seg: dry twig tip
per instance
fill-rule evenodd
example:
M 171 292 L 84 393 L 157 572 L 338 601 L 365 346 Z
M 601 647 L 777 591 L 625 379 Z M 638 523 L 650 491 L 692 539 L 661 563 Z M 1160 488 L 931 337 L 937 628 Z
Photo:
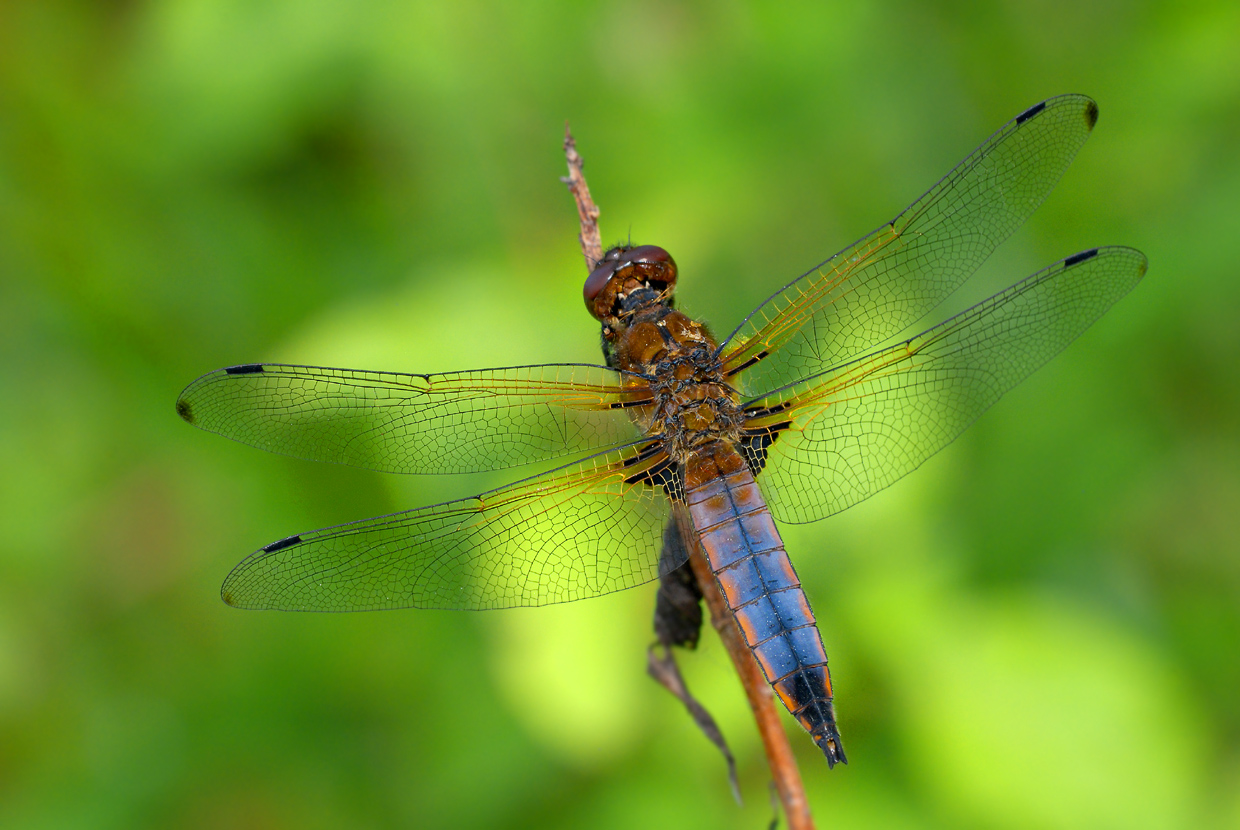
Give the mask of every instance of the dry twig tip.
M 587 271 L 592 271 L 602 258 L 603 252 L 598 225 L 599 210 L 592 199 L 583 174 L 583 162 L 577 151 L 575 141 L 566 121 L 564 146 L 569 174 L 561 179 L 568 187 L 574 198 L 578 209 L 580 224 L 579 240 L 586 263 Z

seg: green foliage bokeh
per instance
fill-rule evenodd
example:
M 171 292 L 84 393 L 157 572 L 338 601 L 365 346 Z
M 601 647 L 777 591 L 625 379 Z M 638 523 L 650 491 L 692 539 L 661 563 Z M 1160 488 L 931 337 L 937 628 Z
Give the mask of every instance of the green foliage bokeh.
M 597 362 L 597 327 L 582 310 L 575 212 L 561 183 L 563 121 L 572 121 L 609 242 L 627 237 L 668 247 L 681 265 L 681 306 L 726 331 L 766 294 L 899 211 L 1009 117 L 1048 95 L 1090 93 L 1102 106 L 1099 127 L 1049 202 L 951 303 L 953 311 L 1065 255 L 1100 244 L 1132 244 L 1150 256 L 1150 276 L 1088 333 L 916 474 L 838 518 L 785 531 L 830 652 L 850 766 L 831 771 L 789 720 L 814 811 L 824 827 L 1203 828 L 1240 826 L 1240 111 L 1240 13 L 1234 3 L 403 3 L 374 0 L 11 0 L 0 16 L 0 827 L 758 827 L 770 818 L 763 755 L 725 656 L 710 636 L 683 668 L 737 752 L 746 806 L 732 803 L 718 756 L 644 670 L 653 588 L 561 607 L 486 613 L 411 612 L 333 616 L 239 613 L 218 601 L 220 579 L 249 550 L 291 533 L 479 491 L 505 475 L 408 480 L 275 457 L 190 429 L 172 411 L 177 392 L 198 374 L 226 364 L 279 361 L 419 372 L 543 362 Z

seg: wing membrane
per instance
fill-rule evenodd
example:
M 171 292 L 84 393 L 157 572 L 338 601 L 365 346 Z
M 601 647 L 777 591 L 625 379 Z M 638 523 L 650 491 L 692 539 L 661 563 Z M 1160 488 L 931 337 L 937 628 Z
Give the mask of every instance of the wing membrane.
M 586 365 L 544 365 L 426 375 L 375 372 L 277 364 L 255 364 L 216 370 L 194 381 L 182 393 L 176 405 L 183 418 L 201 428 L 262 449 L 311 460 L 332 462 L 395 473 L 456 473 L 489 470 L 602 449 L 634 440 L 640 436 L 622 409 L 649 394 L 636 381 L 606 367 Z
M 953 440 L 1006 392 L 1064 348 L 1140 281 L 1148 264 L 1143 254 L 1128 247 L 1107 247 L 1069 257 L 914 338 L 748 403 L 756 436 L 749 452 L 767 463 L 759 482 L 777 519 L 794 523 L 813 521 L 835 513 L 869 497 L 911 471 Z
M 659 576 L 660 538 L 672 504 L 664 488 L 676 489 L 664 455 L 648 442 L 592 457 L 478 496 L 302 534 L 266 546 L 240 562 L 228 576 L 220 592 L 226 603 L 244 608 L 313 611 L 352 611 L 405 608 L 484 609 L 550 604 L 580 599 L 632 587 Z M 681 562 L 665 562 L 663 567 L 673 569 Z
M 740 372 L 740 387 L 747 395 L 758 396 L 857 356 L 916 322 L 973 274 L 995 248 L 1032 214 L 1053 188 L 1091 132 L 1097 116 L 1096 102 L 1083 95 L 1066 95 L 1047 100 L 1010 121 L 899 216 L 783 288 L 757 308 L 727 340 L 723 351 L 725 371 Z

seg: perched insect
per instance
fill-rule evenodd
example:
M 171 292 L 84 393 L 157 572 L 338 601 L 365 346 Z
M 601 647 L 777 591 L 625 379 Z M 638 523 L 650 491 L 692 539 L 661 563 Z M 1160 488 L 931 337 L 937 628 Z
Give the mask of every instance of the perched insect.
M 643 584 L 686 564 L 685 545 L 661 542 L 668 522 L 689 522 L 742 633 L 775 692 L 833 764 L 846 759 L 837 727 L 827 657 L 809 605 L 774 522 L 808 523 L 839 512 L 888 486 L 948 444 L 1003 394 L 1074 340 L 1143 277 L 1148 261 L 1139 251 L 1123 247 L 1094 248 L 1068 257 L 915 337 L 880 348 L 958 288 L 1042 202 L 1092 131 L 1099 109 L 1087 96 L 1065 95 L 1042 102 L 1015 117 L 900 215 L 773 294 L 722 340 L 672 305 L 678 270 L 669 252 L 652 244 L 609 249 L 583 286 L 586 307 L 601 324 L 606 365 L 553 364 L 423 375 L 251 363 L 214 371 L 189 384 L 176 403 L 180 416 L 196 426 L 275 453 L 390 472 L 428 474 L 482 471 L 562 458 L 563 466 L 472 497 L 286 537 L 254 552 L 231 571 L 221 588 L 224 602 L 242 608 L 327 611 L 415 608 L 487 609 L 569 602 Z

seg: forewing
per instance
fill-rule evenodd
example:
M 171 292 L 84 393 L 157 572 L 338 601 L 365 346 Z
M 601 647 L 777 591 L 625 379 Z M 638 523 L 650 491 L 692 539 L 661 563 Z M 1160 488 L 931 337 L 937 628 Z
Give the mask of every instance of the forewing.
M 963 283 L 982 263 L 1046 198 L 1090 133 L 1098 115 L 1095 102 L 1083 95 L 1066 95 L 1047 100 L 1011 120 L 899 216 L 794 281 L 760 305 L 727 340 L 722 355 L 728 374 L 740 372 L 739 387 L 748 395 L 757 396 L 856 357 L 912 325 Z
M 425 375 L 376 372 L 278 364 L 252 364 L 217 370 L 195 380 L 181 394 L 176 407 L 184 419 L 201 428 L 262 449 L 306 459 L 400 473 L 461 473 L 495 469 L 602 449 L 634 440 L 640 436 L 623 410 L 650 396 L 641 384 L 605 367 L 586 365 L 543 365 Z
M 953 440 L 1005 393 L 1069 344 L 1142 279 L 1148 262 L 1142 253 L 1129 248 L 1107 246 L 1070 257 L 909 340 L 746 404 L 751 417 L 746 445 L 752 466 L 766 465 L 758 480 L 776 517 L 791 524 L 812 521 L 834 514 L 876 493 L 914 469 Z
M 353 611 L 406 608 L 483 609 L 542 605 L 580 599 L 632 587 L 658 577 L 661 532 L 670 514 L 671 496 L 679 491 L 678 478 L 659 449 L 648 442 L 603 454 L 473 497 L 301 534 L 266 546 L 245 559 L 228 575 L 221 592 L 225 603 L 243 608 L 312 611 Z M 665 562 L 664 568 L 675 568 L 681 562 Z

